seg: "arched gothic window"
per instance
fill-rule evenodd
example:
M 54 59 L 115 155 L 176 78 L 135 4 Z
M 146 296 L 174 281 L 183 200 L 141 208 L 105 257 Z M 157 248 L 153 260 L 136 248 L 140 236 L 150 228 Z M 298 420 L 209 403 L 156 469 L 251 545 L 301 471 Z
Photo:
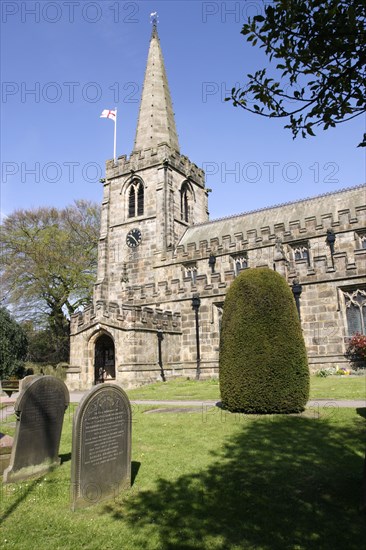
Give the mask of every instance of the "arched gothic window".
M 130 185 L 127 190 L 128 204 L 128 217 L 131 218 L 144 215 L 144 187 L 142 181 L 134 180 Z
M 190 190 L 188 185 L 186 182 L 182 184 L 181 191 L 181 220 L 188 223 L 189 221 L 189 208 Z
M 366 290 L 356 289 L 352 292 L 347 292 L 343 291 L 345 299 L 346 310 L 346 314 L 348 329 L 348 335 L 351 336 L 357 333 L 366 334 Z

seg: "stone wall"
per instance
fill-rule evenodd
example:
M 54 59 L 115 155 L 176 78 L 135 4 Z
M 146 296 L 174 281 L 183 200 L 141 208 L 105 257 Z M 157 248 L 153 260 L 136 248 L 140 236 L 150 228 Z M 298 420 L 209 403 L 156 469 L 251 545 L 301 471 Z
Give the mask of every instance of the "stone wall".
M 302 292 L 300 300 L 302 325 L 311 369 L 346 365 L 344 354 L 348 335 L 344 291 L 366 287 L 366 225 L 365 186 L 340 192 L 212 222 L 199 223 L 185 227 L 177 246 L 165 246 L 157 228 L 166 222 L 157 214 L 154 220 L 152 214 L 157 205 L 157 191 L 161 182 L 161 170 L 150 167 L 148 188 L 155 189 L 146 203 L 147 219 L 127 221 L 119 208 L 123 176 L 114 179 L 108 200 L 108 215 L 103 227 L 107 227 L 105 239 L 107 261 L 102 253 L 99 261 L 105 265 L 104 278 L 99 279 L 96 288 L 94 307 L 72 318 L 72 334 L 70 383 L 88 388 L 93 382 L 93 352 L 96 335 L 105 330 L 113 338 L 116 348 L 116 379 L 126 387 L 161 379 L 157 351 L 157 330 L 163 331 L 162 354 L 167 377 L 179 375 L 194 377 L 196 373 L 196 332 L 192 298 L 195 293 L 200 295 L 199 326 L 202 378 L 218 374 L 219 334 L 220 317 L 227 289 L 238 274 L 238 267 L 251 268 L 266 266 L 281 273 L 291 285 L 295 279 L 302 285 Z M 125 242 L 126 232 L 130 223 L 141 228 L 145 241 L 134 251 L 128 251 Z M 329 228 L 336 236 L 333 254 L 326 241 Z M 174 172 L 172 185 L 177 190 L 185 177 Z M 197 204 L 203 219 L 207 216 L 203 199 Z M 215 257 L 214 271 L 209 263 L 211 255 Z M 201 197 L 205 197 L 204 189 L 197 184 Z

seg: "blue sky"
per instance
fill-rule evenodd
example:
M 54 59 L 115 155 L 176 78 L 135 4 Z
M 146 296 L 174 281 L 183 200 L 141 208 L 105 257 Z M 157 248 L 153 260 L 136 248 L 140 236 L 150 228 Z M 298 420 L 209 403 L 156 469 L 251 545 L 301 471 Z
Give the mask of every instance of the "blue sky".
M 50 205 L 61 207 L 81 198 L 100 202 L 103 190 L 98 178 L 103 177 L 105 159 L 113 157 L 113 122 L 99 118 L 102 109 L 118 107 L 117 154 L 131 154 L 151 30 L 149 16 L 154 10 L 159 12 L 159 33 L 173 102 L 182 154 L 207 171 L 206 186 L 212 189 L 209 199 L 210 218 L 214 218 L 299 199 L 363 183 L 365 179 L 364 150 L 356 147 L 364 131 L 364 121 L 361 117 L 326 132 L 319 130 L 315 138 L 293 140 L 290 131 L 283 129 L 284 122 L 264 119 L 233 107 L 222 99 L 235 83 L 244 82 L 246 74 L 266 65 L 267 61 L 262 51 L 249 45 L 240 33 L 245 16 L 263 12 L 263 2 L 259 0 L 236 2 L 164 1 L 121 2 L 117 0 L 89 1 L 5 1 L 1 2 L 1 161 L 2 165 L 1 212 L 6 215 L 16 209 Z

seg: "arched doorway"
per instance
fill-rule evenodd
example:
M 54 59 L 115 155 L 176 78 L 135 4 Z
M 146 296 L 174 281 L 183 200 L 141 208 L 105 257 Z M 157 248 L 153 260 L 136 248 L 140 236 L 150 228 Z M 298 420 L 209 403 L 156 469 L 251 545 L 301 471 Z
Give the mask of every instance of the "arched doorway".
M 102 383 L 107 380 L 115 379 L 115 348 L 113 340 L 110 336 L 104 334 L 98 337 L 95 343 L 94 362 L 95 384 Z

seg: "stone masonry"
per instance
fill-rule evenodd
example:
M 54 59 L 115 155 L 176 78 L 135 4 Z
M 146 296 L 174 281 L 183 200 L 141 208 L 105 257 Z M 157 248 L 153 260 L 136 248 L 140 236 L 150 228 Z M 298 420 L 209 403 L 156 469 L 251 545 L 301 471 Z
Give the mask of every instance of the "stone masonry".
M 197 371 L 196 327 L 192 299 L 197 293 L 201 301 L 199 312 L 200 368 L 202 377 L 217 376 L 220 321 L 227 288 L 242 269 L 266 266 L 281 273 L 293 288 L 294 283 L 301 284 L 300 313 L 311 370 L 347 364 L 344 354 L 348 338 L 356 331 L 365 331 L 366 317 L 366 185 L 316 197 L 217 220 L 209 221 L 204 172 L 180 152 L 169 89 L 157 30 L 154 26 L 151 38 L 134 148 L 129 158 L 120 156 L 115 166 L 113 160 L 106 161 L 97 280 L 95 285 L 93 305 L 71 318 L 71 349 L 67 383 L 70 389 L 86 389 L 98 382 L 115 381 L 126 388 L 161 379 L 158 345 L 160 336 L 163 367 L 167 378 L 178 375 L 194 377 Z M 334 245 L 329 244 L 335 235 Z

